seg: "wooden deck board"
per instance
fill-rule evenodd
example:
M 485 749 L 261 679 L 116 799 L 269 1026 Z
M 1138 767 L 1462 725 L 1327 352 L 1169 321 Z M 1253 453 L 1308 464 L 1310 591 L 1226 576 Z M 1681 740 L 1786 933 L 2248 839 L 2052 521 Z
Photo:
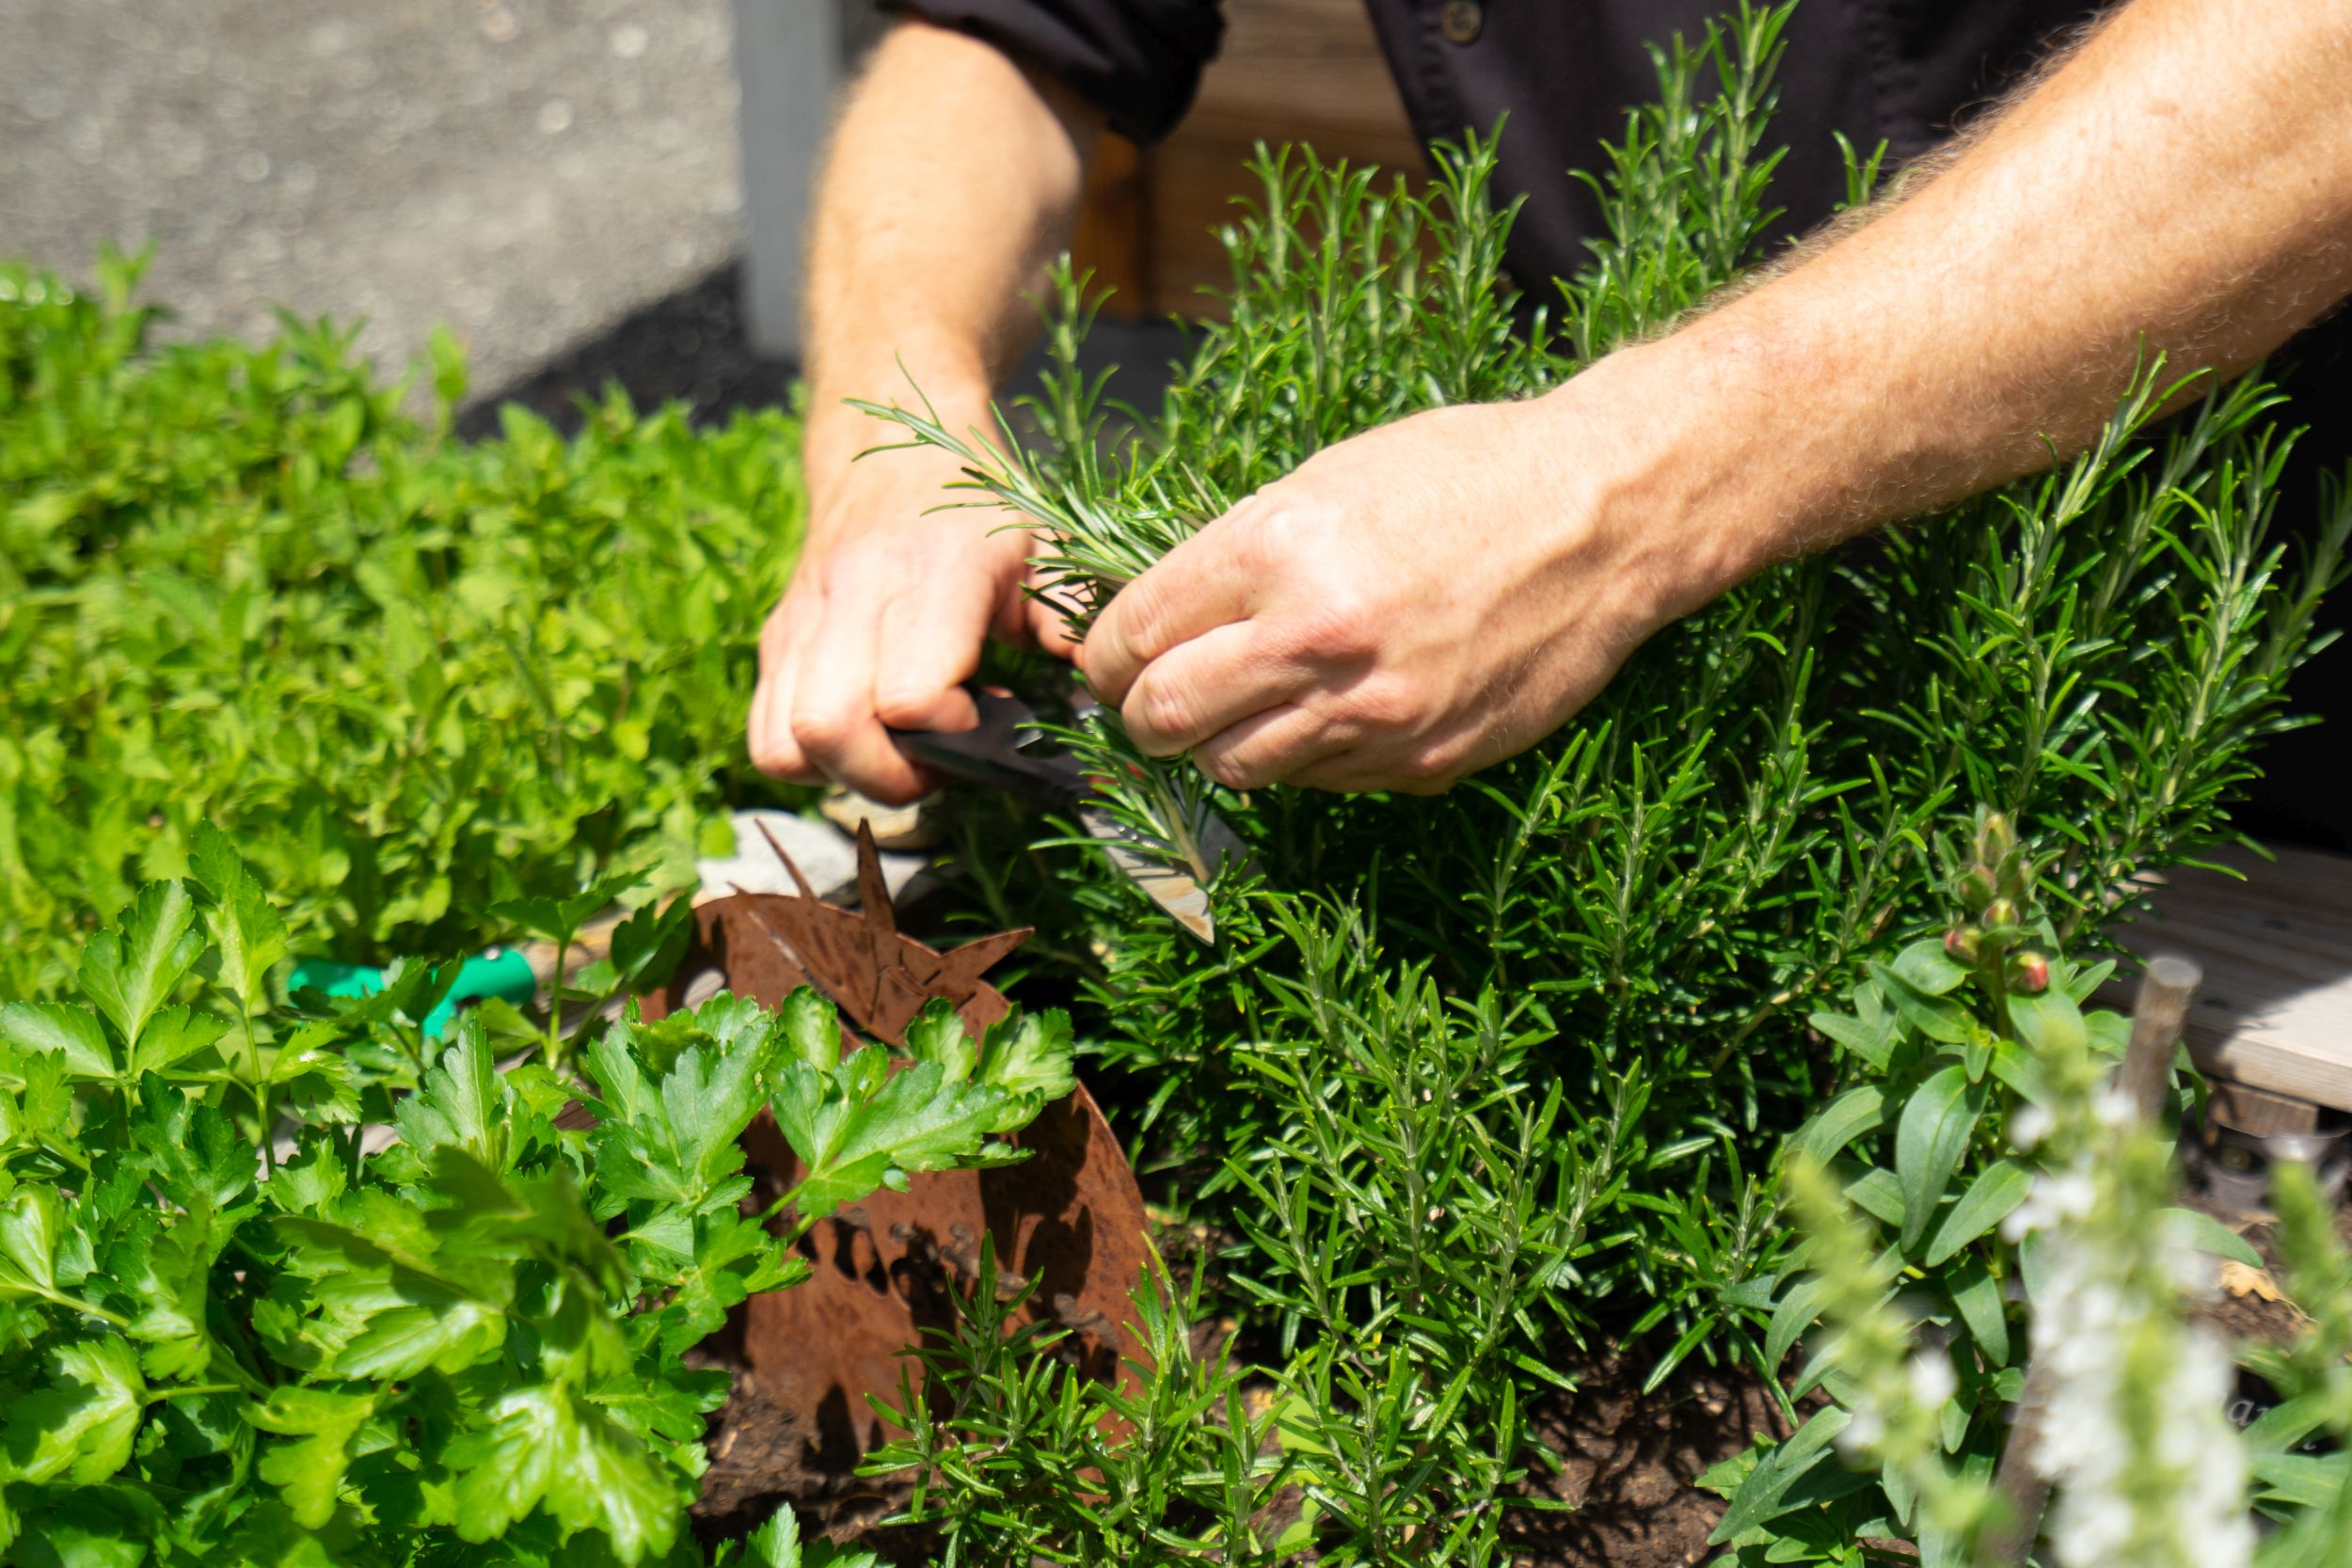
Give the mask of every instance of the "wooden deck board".
M 2352 1111 L 2352 859 L 2312 850 L 2279 848 L 2274 863 L 2239 850 L 2215 857 L 2243 873 L 2243 881 L 2210 870 L 2180 870 L 2164 877 L 2153 914 L 2122 930 L 2122 944 L 2143 958 L 2167 951 L 2186 954 L 2202 965 L 2206 976 L 2189 1018 L 2187 1038 L 2192 1057 L 2207 1074 L 2341 1110 Z

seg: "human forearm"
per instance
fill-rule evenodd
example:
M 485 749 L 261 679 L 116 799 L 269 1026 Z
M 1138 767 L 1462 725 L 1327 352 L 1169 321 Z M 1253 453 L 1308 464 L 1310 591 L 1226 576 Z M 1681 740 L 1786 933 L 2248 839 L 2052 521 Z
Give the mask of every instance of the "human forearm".
M 1540 399 L 1430 410 L 1326 448 L 1178 546 L 1100 612 L 1079 655 L 1092 684 L 1147 753 L 1184 753 L 1236 789 L 1279 781 L 1337 789 L 1436 789 L 1525 748 L 1584 705 L 1640 641 L 1761 567 L 1882 522 L 1927 511 L 2048 462 L 2049 447 L 2078 448 L 2110 416 L 2148 347 L 2168 355 L 2168 374 L 2242 368 L 2352 287 L 2352 127 L 2336 102 L 2352 53 L 2352 18 L 2330 0 L 2139 0 L 1942 168 L 1742 294 L 1661 339 L 1609 356 Z
M 904 399 L 910 378 L 954 420 L 984 419 L 991 389 L 1027 341 L 1036 319 L 1027 299 L 1042 282 L 1047 262 L 1065 242 L 1100 119 L 1057 87 L 1029 73 L 984 41 L 912 22 L 884 39 L 850 97 L 827 150 L 810 240 L 808 482 L 820 508 L 855 454 L 874 443 L 873 421 L 841 405 L 844 398 Z
M 1676 565 L 1660 579 L 1665 612 L 1686 610 L 1757 565 L 1892 518 L 1921 513 L 2048 462 L 2047 438 L 2064 451 L 2087 442 L 2124 392 L 2145 348 L 2166 354 L 2168 377 L 2201 368 L 2233 372 L 2266 353 L 2352 290 L 2352 122 L 2341 111 L 2341 84 L 2352 63 L 2352 12 L 2322 0 L 2244 7 L 2222 0 L 2137 0 L 1940 169 L 1759 287 L 1665 339 L 1616 356 L 1552 396 L 1580 423 L 1601 385 L 1655 414 L 1645 511 L 1690 520 Z
M 932 784 L 892 744 L 887 728 L 962 728 L 975 721 L 961 683 L 973 673 L 987 634 L 1052 633 L 1053 616 L 1021 597 L 1026 556 L 1021 535 L 1000 531 L 1003 515 L 970 512 L 930 516 L 960 474 L 955 459 L 938 451 L 898 450 L 857 462 L 859 452 L 887 441 L 887 428 L 844 404 L 844 399 L 903 400 L 918 388 L 953 428 L 985 424 L 992 390 L 1035 324 L 1029 304 L 1075 208 L 1099 118 L 982 41 L 914 22 L 886 37 L 845 108 L 826 154 L 811 237 L 807 418 L 803 451 L 811 517 L 799 568 L 762 631 L 760 678 L 747 735 L 755 762 L 784 778 L 837 780 L 881 799 L 910 800 Z

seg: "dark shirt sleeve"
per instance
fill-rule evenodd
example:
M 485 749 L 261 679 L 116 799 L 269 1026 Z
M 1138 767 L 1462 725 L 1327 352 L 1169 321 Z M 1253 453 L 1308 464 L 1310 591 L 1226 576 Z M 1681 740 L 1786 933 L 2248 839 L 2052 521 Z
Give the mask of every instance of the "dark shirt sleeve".
M 1216 55 L 1224 26 L 1218 0 L 884 0 L 885 8 L 979 36 L 1059 81 L 1105 114 L 1112 130 L 1148 144 L 1168 134 L 1190 107 L 1203 66 Z

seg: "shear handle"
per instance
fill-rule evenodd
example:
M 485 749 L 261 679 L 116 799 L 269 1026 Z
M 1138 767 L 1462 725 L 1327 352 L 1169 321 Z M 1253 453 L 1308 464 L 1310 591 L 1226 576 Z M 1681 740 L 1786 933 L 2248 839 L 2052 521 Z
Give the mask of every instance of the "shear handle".
M 1040 736 L 1035 713 L 1016 697 L 970 688 L 980 720 L 974 729 L 958 732 L 890 730 L 891 738 L 908 757 L 953 779 L 1024 796 L 1065 810 L 1074 808 L 1090 791 L 1076 759 L 1053 751 L 1033 754 L 1024 750 Z

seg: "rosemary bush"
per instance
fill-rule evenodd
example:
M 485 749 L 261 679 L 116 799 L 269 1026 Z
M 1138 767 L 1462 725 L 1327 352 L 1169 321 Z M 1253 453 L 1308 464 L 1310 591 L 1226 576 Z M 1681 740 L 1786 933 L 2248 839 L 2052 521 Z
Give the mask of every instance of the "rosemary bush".
M 1062 920 L 1089 992 L 1099 1060 L 1137 1073 L 1153 1147 L 1209 1220 L 1236 1227 L 1235 1292 L 1276 1336 L 1269 1373 L 1311 1414 L 1283 1460 L 1315 1508 L 1306 1538 L 1334 1560 L 1491 1560 L 1502 1551 L 1498 1512 L 1540 1453 L 1518 1418 L 1552 1384 L 1562 1335 L 1652 1336 L 1656 1381 L 1694 1353 L 1773 1372 L 1766 1328 L 1790 1240 L 1773 1224 L 1777 1193 L 1754 1156 L 1802 1122 L 1837 1075 L 1806 1014 L 1943 918 L 1932 838 L 1980 803 L 2001 808 L 2054 847 L 2042 884 L 2056 936 L 2087 947 L 2134 902 L 2135 878 L 2219 836 L 2262 736 L 2293 722 L 2280 706 L 2352 520 L 2339 506 L 2297 575 L 2270 538 L 2277 481 L 2291 441 L 2261 380 L 2184 386 L 2152 362 L 2093 448 L 2036 477 L 1843 550 L 1772 568 L 1650 641 L 1586 711 L 1539 748 L 1433 800 L 1218 789 L 1188 767 L 1141 758 L 1104 714 L 1073 732 L 1097 758 L 1120 813 L 1174 859 L 1193 859 L 1199 813 L 1214 808 L 1250 840 L 1255 863 L 1218 878 L 1215 952 L 1170 932 L 1106 878 L 1058 890 L 993 874 L 999 908 Z M 1635 112 L 1599 176 L 1611 234 L 1551 302 L 1522 298 L 1499 271 L 1513 209 L 1490 199 L 1491 141 L 1438 149 L 1425 192 L 1293 150 L 1260 157 L 1263 197 L 1223 232 L 1234 271 L 1227 321 L 1207 326 L 1156 414 L 1118 425 L 1074 361 L 1093 304 L 1065 270 L 1034 436 L 946 430 L 925 405 L 871 410 L 964 460 L 977 502 L 1016 512 L 1080 619 L 1202 524 L 1330 443 L 1421 408 L 1534 394 L 1731 283 L 1771 237 L 1770 84 L 1787 8 L 1747 5 L 1698 40 L 1658 50 L 1661 103 Z M 1101 1519 L 1076 1508 L 1060 1534 L 975 1549 L 974 1561 L 1107 1551 Z M 1068 1456 L 997 1443 L 993 1474 L 1066 1467 Z M 894 1457 L 955 1471 L 943 1438 Z M 1853 198 L 1867 198 L 1878 160 L 1848 154 Z

